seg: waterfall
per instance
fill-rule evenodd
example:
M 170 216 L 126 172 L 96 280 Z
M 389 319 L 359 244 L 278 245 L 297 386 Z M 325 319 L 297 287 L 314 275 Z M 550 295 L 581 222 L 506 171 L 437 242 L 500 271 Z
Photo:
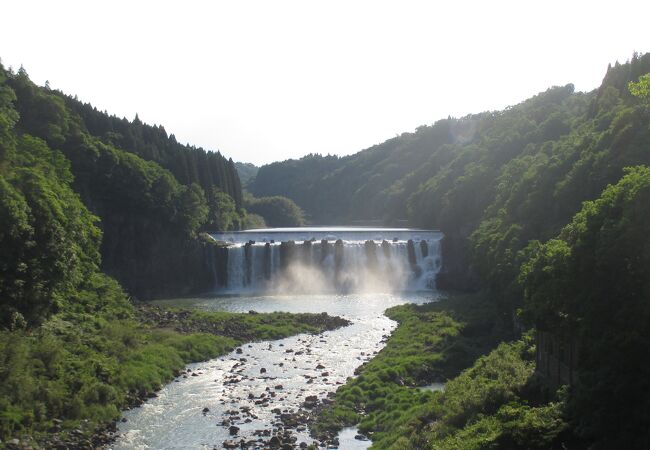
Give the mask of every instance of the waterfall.
M 215 284 L 219 289 L 234 292 L 248 291 L 261 292 L 378 292 L 435 289 L 435 278 L 441 267 L 440 243 L 442 233 L 418 230 L 417 234 L 409 233 L 398 235 L 395 230 L 389 230 L 385 235 L 397 234 L 393 238 L 386 239 L 373 229 L 372 238 L 357 231 L 342 233 L 346 239 L 331 235 L 306 238 L 310 231 L 301 229 L 299 233 L 284 233 L 291 237 L 299 237 L 304 240 L 287 239 L 280 241 L 263 237 L 261 242 L 251 239 L 245 242 L 234 242 L 219 253 L 219 257 L 225 258 L 225 272 Z M 252 231 L 240 237 L 251 237 Z

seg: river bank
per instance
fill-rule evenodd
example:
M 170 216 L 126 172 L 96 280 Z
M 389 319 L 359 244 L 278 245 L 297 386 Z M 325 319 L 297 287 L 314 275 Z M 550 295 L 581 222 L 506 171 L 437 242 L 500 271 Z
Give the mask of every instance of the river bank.
M 311 419 L 310 426 L 313 437 L 322 440 L 332 439 L 343 427 L 358 426 L 361 437 L 371 437 L 375 446 L 400 434 L 398 430 L 408 418 L 416 416 L 419 411 L 431 404 L 438 393 L 433 389 L 420 388 L 434 384 L 443 384 L 469 366 L 481 355 L 490 351 L 504 334 L 498 328 L 493 308 L 479 296 L 449 295 L 437 302 L 418 305 L 410 304 L 392 307 L 384 313 L 399 324 L 380 352 L 356 371 L 357 376 L 339 388 L 329 404 L 320 409 Z
M 310 419 L 309 427 L 314 438 L 327 441 L 337 435 L 343 427 L 358 427 L 358 439 L 372 438 L 372 449 L 418 450 L 424 448 L 443 450 L 502 448 L 507 449 L 535 449 L 564 448 L 561 443 L 575 442 L 567 427 L 565 396 L 548 390 L 534 372 L 534 341 L 531 332 L 517 338 L 503 331 L 491 303 L 479 295 L 451 296 L 436 303 L 397 306 L 387 310 L 386 315 L 399 323 L 384 347 L 377 355 L 357 370 L 358 375 L 339 388 L 328 404 L 320 408 Z
M 121 412 L 156 397 L 160 388 L 177 377 L 192 377 L 194 373 L 185 371 L 188 364 L 222 355 L 247 342 L 274 339 L 299 334 L 321 333 L 348 324 L 345 320 L 325 314 L 251 313 L 216 313 L 166 309 L 147 306 L 132 307 L 112 283 L 108 281 L 93 297 L 104 295 L 102 307 L 90 314 L 79 304 L 76 311 L 66 310 L 54 316 L 38 330 L 4 331 L 0 333 L 0 353 L 3 363 L 0 373 L 2 398 L 3 413 L 0 418 L 2 437 L 0 447 L 20 449 L 56 448 L 93 449 L 111 442 L 118 428 Z

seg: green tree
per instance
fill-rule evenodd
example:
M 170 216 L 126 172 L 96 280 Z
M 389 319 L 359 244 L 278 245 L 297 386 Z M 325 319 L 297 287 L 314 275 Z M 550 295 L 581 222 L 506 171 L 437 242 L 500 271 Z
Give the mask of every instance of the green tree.
M 10 326 L 18 313 L 31 324 L 36 324 L 48 316 L 66 296 L 73 292 L 89 275 L 97 270 L 99 263 L 99 244 L 101 235 L 95 224 L 97 218 L 90 213 L 70 187 L 72 179 L 67 162 L 61 153 L 52 150 L 41 140 L 25 135 L 17 139 L 16 153 L 10 169 L 5 175 L 0 175 L 0 257 L 0 322 Z
M 209 213 L 207 222 L 204 228 L 208 231 L 228 231 L 240 229 L 240 223 L 241 217 L 237 210 L 235 202 L 232 197 L 215 187 L 208 193 L 208 201 Z
M 650 73 L 648 73 L 639 77 L 638 82 L 629 82 L 628 87 L 631 94 L 638 98 L 646 101 L 650 101 Z
M 296 205 L 293 201 L 285 197 L 277 196 L 265 197 L 258 198 L 248 197 L 245 203 L 246 208 L 248 212 L 264 217 L 265 223 L 272 227 L 295 227 L 305 225 L 304 213 L 301 208 Z
M 528 308 L 534 320 L 542 327 L 558 333 L 571 333 L 580 340 L 579 379 L 573 398 L 574 415 L 579 431 L 585 438 L 596 441 L 599 448 L 647 448 L 650 444 L 650 416 L 646 413 L 650 400 L 650 316 L 650 188 L 650 167 L 641 166 L 629 169 L 618 183 L 607 188 L 597 200 L 585 203 L 582 209 L 562 231 L 558 237 L 541 246 L 522 270 Z

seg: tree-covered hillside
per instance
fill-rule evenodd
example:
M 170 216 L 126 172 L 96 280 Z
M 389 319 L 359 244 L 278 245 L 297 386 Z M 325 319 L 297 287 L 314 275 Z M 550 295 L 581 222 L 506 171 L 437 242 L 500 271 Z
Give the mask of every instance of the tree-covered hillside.
M 246 185 L 250 181 L 256 177 L 259 167 L 251 163 L 235 162 L 235 166 L 239 176 L 242 185 Z
M 233 162 L 224 158 L 221 154 L 180 144 L 161 127 L 143 124 L 137 117 L 132 122 L 109 115 L 60 92 L 37 86 L 28 77 L 23 69 L 14 74 L 0 67 L 1 85 L 12 92 L 16 135 L 29 135 L 39 139 L 52 149 L 61 153 L 69 167 L 72 186 L 88 209 L 100 219 L 96 224 L 104 234 L 101 243 L 101 267 L 107 273 L 115 277 L 133 294 L 142 298 L 202 291 L 211 289 L 211 276 L 203 263 L 203 248 L 196 235 L 203 230 L 214 231 L 220 226 L 226 229 L 239 229 L 244 219 L 241 185 Z
M 521 290 L 513 285 L 520 263 L 516 256 L 532 240 L 554 237 L 580 208 L 583 201 L 596 198 L 607 185 L 620 179 L 626 166 L 649 164 L 647 116 L 638 99 L 630 94 L 627 83 L 650 71 L 650 55 L 635 55 L 630 62 L 609 67 L 601 87 L 591 93 L 575 93 L 572 85 L 551 88 L 519 104 L 503 110 L 441 120 L 430 126 L 425 126 L 348 157 L 309 155 L 299 160 L 290 160 L 261 167 L 250 189 L 257 196 L 283 195 L 295 200 L 313 223 L 344 223 L 356 220 L 381 219 L 387 224 L 396 224 L 399 219 L 407 219 L 411 226 L 441 229 L 447 236 L 443 249 L 446 275 L 440 279 L 449 286 L 462 287 L 489 286 L 511 298 L 521 297 Z

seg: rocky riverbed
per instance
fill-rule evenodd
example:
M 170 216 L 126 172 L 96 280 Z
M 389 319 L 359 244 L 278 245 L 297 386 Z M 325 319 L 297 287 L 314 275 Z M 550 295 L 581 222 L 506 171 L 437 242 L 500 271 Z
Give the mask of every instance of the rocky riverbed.
M 243 345 L 224 357 L 190 366 L 172 382 L 141 406 L 125 413 L 125 422 L 119 422 L 119 436 L 112 449 L 183 448 L 305 448 L 312 443 L 320 447 L 347 448 L 333 436 L 322 442 L 316 442 L 309 434 L 308 423 L 313 413 L 327 403 L 338 387 L 354 374 L 355 369 L 381 349 L 395 324 L 382 314 L 385 308 L 402 303 L 431 301 L 435 294 L 403 296 L 310 296 L 294 298 L 264 297 L 188 301 L 191 306 L 208 309 L 223 309 L 240 313 L 242 309 L 266 312 L 283 309 L 296 313 L 322 311 L 343 316 L 351 325 L 317 335 L 300 335 L 284 339 Z

